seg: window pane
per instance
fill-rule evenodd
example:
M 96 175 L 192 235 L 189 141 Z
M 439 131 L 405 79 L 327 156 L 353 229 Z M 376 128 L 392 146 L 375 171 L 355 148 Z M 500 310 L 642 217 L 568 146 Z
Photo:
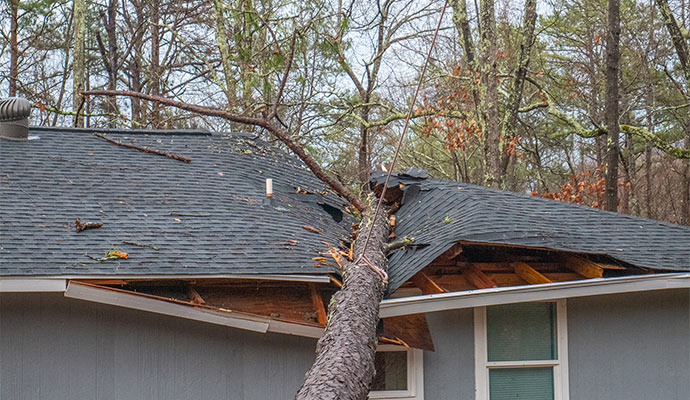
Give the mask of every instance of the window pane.
M 373 391 L 396 390 L 407 390 L 407 351 L 387 351 L 385 352 L 377 352 L 375 356 L 375 371 L 371 389 Z
M 513 304 L 487 307 L 487 333 L 488 361 L 555 360 L 557 356 L 555 336 L 556 336 L 556 310 L 555 303 L 543 302 L 545 303 L 531 303 Z
M 553 369 L 550 367 L 540 367 L 538 368 L 523 368 L 489 369 L 490 400 L 554 400 Z

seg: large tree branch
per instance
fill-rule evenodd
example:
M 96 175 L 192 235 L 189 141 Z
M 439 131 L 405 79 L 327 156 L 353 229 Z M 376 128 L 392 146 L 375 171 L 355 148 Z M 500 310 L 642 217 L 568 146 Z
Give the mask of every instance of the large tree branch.
M 350 190 L 341 183 L 326 173 L 311 155 L 306 152 L 304 148 L 292 139 L 289 133 L 279 125 L 272 121 L 262 117 L 254 117 L 237 114 L 216 108 L 196 105 L 159 96 L 155 96 L 139 92 L 110 90 L 90 90 L 81 93 L 85 95 L 123 96 L 140 98 L 192 112 L 204 115 L 219 117 L 233 122 L 261 127 L 265 129 L 283 143 L 308 166 L 314 175 L 325 183 L 335 192 L 347 200 L 360 212 L 364 212 L 366 208 L 360 199 Z
M 671 37 L 685 77 L 686 85 L 690 86 L 690 50 L 686 42 L 682 31 L 670 8 L 667 0 L 656 0 L 657 6 L 662 16 L 664 22 Z

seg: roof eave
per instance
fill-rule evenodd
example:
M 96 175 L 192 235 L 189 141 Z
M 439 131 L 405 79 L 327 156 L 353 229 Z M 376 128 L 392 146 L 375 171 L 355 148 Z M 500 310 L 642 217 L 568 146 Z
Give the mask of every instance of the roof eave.
M 610 278 L 602 278 L 543 284 L 493 288 L 407 297 L 383 300 L 380 306 L 380 318 L 439 311 L 495 305 L 591 296 L 670 289 L 690 288 L 690 273 L 671 273 L 669 274 L 641 275 Z

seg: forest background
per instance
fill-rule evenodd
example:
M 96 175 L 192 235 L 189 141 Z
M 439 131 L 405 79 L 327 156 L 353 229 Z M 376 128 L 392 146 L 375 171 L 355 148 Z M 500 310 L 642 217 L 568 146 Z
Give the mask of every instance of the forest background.
M 34 103 L 33 123 L 42 125 L 126 128 L 196 128 L 253 132 L 278 145 L 282 144 L 255 125 L 192 113 L 137 97 L 80 95 L 84 90 L 128 91 L 226 110 L 249 117 L 269 115 L 337 179 L 358 192 L 368 181 L 371 168 L 388 169 L 443 3 L 424 0 L 349 1 L 345 0 L 96 0 L 5 0 L 0 3 L 1 48 L 0 61 L 0 97 L 24 96 Z M 445 16 L 396 169 L 419 166 L 437 177 L 548 197 L 690 226 L 690 5 L 687 0 L 450 0 L 451 11 Z

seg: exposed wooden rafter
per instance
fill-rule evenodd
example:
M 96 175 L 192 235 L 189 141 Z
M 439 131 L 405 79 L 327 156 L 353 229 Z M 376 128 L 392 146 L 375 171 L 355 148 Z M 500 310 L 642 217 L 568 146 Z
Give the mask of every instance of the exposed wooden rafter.
M 603 270 L 604 268 L 600 265 L 587 259 L 571 255 L 567 255 L 569 256 L 565 256 L 565 262 L 567 267 L 572 270 L 576 272 L 586 278 L 599 278 L 603 277 Z
M 492 288 L 498 286 L 494 281 L 478 268 L 473 266 L 462 269 L 462 273 L 466 280 L 474 286 L 480 289 Z
M 513 264 L 514 273 L 523 280 L 530 284 L 537 284 L 552 283 L 552 280 L 551 280 L 533 268 L 529 264 L 522 262 L 517 262 Z
M 188 295 L 191 303 L 196 304 L 206 304 L 205 300 L 203 298 L 192 286 L 188 286 Z
M 423 271 L 420 271 L 411 278 L 414 285 L 421 290 L 423 294 L 445 293 L 449 291 L 439 285 L 430 277 Z
M 321 325 L 327 325 L 328 320 L 326 308 L 324 304 L 323 299 L 319 292 L 314 284 L 310 284 L 309 286 L 311 294 L 313 304 L 317 314 L 317 322 Z

